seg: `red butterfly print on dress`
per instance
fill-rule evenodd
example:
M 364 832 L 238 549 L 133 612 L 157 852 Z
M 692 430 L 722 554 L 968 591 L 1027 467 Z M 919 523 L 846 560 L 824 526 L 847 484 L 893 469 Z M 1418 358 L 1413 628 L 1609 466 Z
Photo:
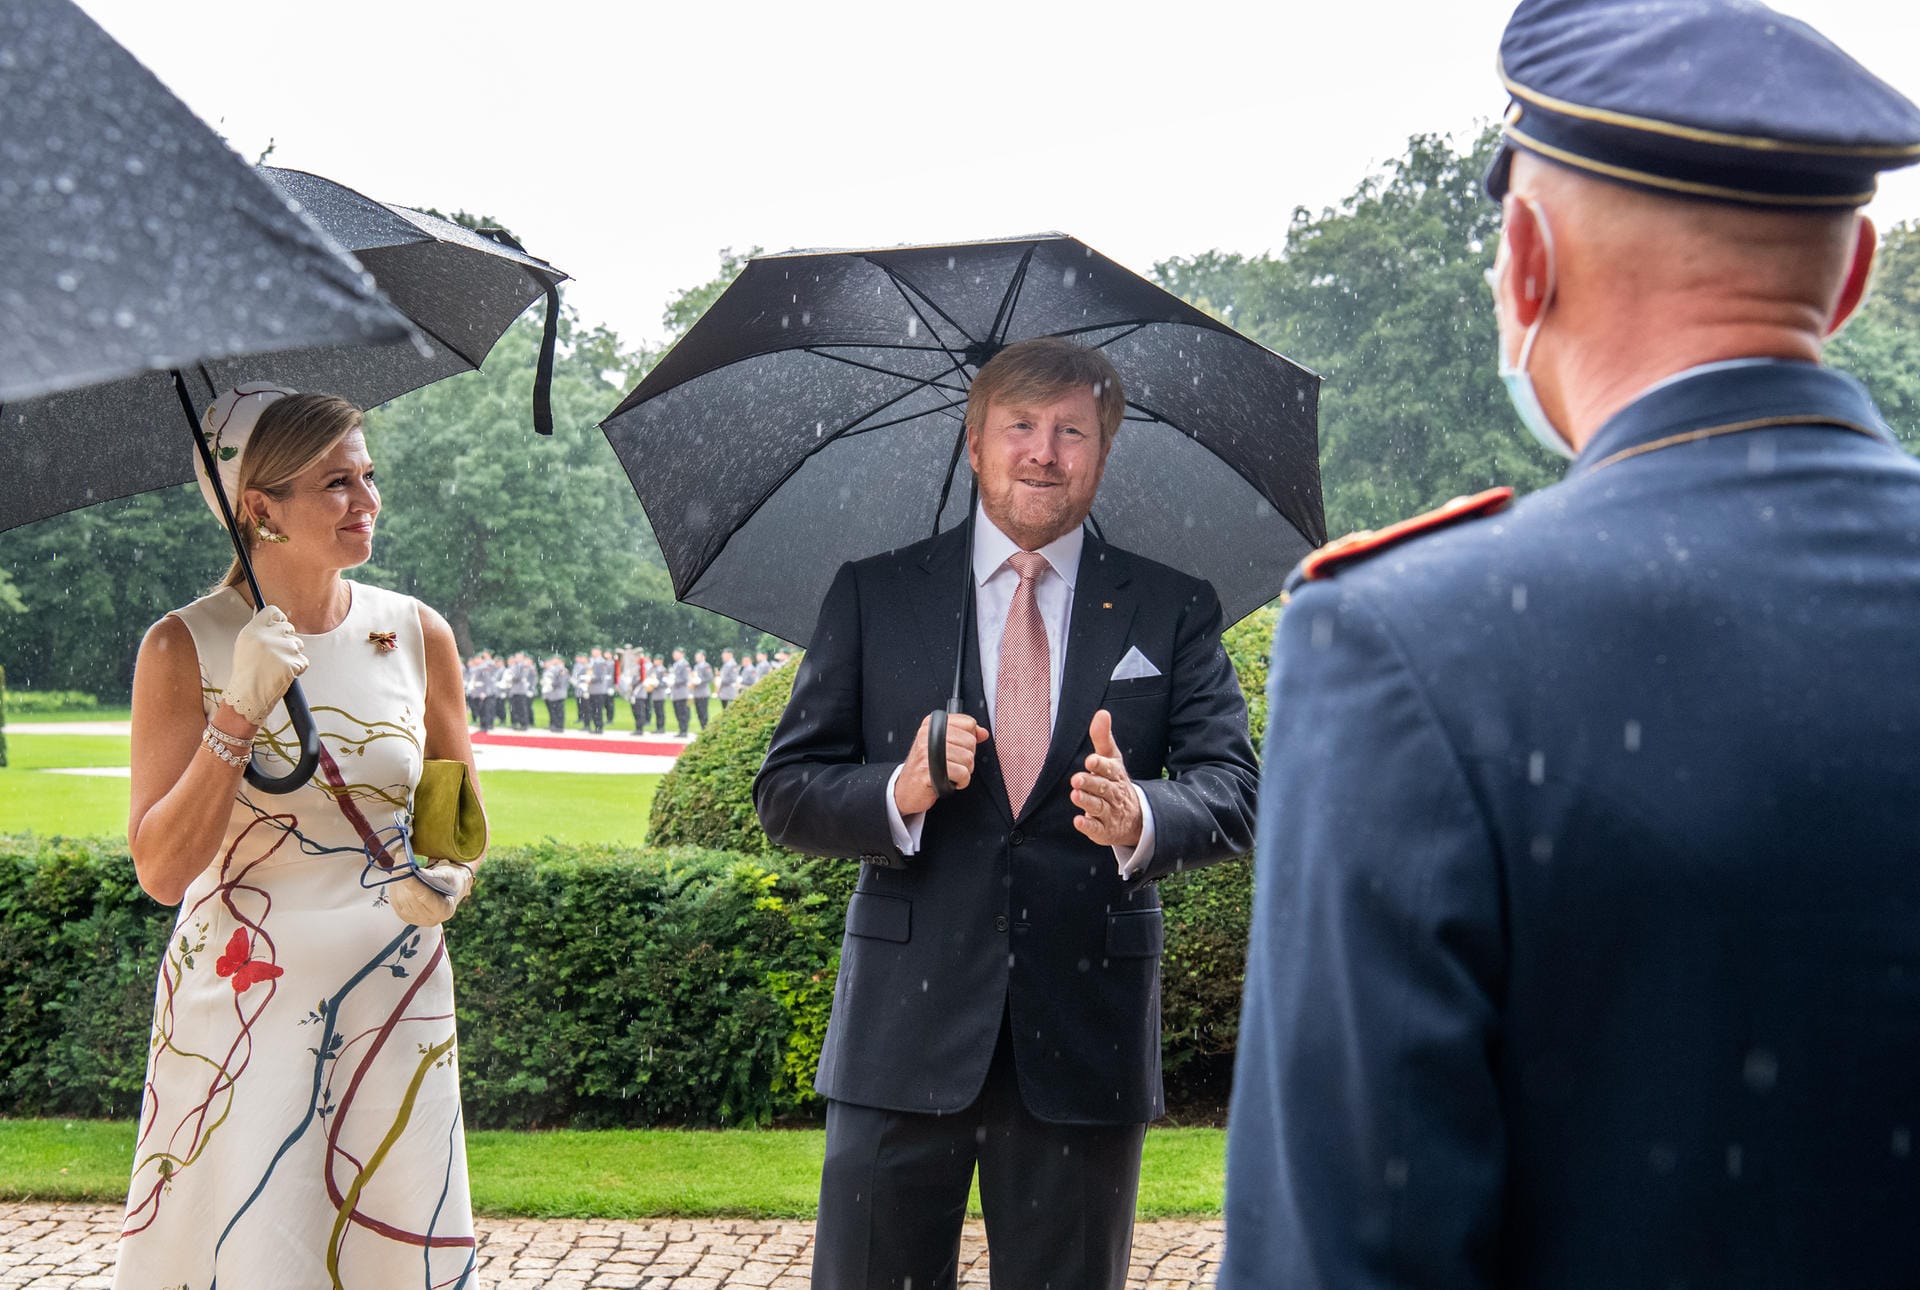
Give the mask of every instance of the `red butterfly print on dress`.
M 236 994 L 242 993 L 256 983 L 276 978 L 284 974 L 284 969 L 263 960 L 250 960 L 251 948 L 246 930 L 238 927 L 230 939 L 225 952 L 217 959 L 216 968 L 219 977 L 230 977 Z

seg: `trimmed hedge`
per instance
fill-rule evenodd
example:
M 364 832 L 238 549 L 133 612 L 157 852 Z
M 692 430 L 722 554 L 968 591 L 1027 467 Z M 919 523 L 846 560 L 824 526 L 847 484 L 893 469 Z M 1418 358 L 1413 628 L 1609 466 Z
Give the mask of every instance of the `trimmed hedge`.
M 805 1113 L 816 1100 L 810 1086 L 830 1002 L 843 906 L 853 876 L 837 861 L 778 874 L 751 858 L 711 852 L 549 846 L 492 853 L 471 900 L 449 929 L 458 1008 L 463 1092 L 469 1122 L 476 1127 L 703 1125 L 760 1124 Z M 175 914 L 141 894 L 124 847 L 105 840 L 0 838 L 0 1116 L 129 1117 L 138 1112 L 158 961 Z
M 1178 1103 L 1223 1104 L 1237 1029 L 1252 897 L 1251 865 L 1225 862 L 1190 874 L 1175 875 L 1160 883 L 1166 921 L 1166 943 L 1163 960 L 1163 1062 L 1171 1097 Z M 648 836 L 660 844 L 705 846 L 776 858 L 776 867 L 800 860 L 772 846 L 754 816 L 750 788 L 788 698 L 797 666 L 795 662 L 758 684 L 683 754 L 655 793 Z M 1227 630 L 1222 639 L 1247 700 L 1251 735 L 1257 750 L 1265 733 L 1268 659 L 1278 611 L 1264 607 Z
M 102 706 L 98 697 L 90 693 L 70 690 L 46 691 L 28 689 L 7 694 L 6 700 L 15 719 L 47 713 L 98 709 Z M 0 669 L 0 690 L 4 690 L 4 669 Z

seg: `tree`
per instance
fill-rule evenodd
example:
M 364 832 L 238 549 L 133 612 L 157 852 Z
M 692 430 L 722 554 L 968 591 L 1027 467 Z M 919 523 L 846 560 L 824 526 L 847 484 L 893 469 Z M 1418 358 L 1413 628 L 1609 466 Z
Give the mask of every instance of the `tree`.
M 1883 237 L 1871 290 L 1854 318 L 1827 347 L 1828 362 L 1849 371 L 1867 384 L 1897 438 L 1911 451 L 1920 451 L 1920 223 L 1908 222 L 1888 228 Z

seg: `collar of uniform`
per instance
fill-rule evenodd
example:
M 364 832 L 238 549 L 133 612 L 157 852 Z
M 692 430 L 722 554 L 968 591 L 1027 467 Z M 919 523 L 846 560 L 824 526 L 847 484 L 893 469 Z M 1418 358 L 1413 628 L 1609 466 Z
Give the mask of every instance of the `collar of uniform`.
M 1012 554 L 1022 549 L 986 516 L 983 507 L 976 505 L 972 567 L 976 587 L 981 586 L 1002 567 Z M 1067 533 L 1038 550 L 1071 591 L 1075 584 L 1085 538 L 1084 525 L 1077 525 Z
M 1657 383 L 1604 423 L 1586 444 L 1566 477 L 1573 478 L 1589 472 L 1620 452 L 1678 434 L 1742 422 L 1805 417 L 1809 422 L 1840 421 L 1868 431 L 1892 445 L 1894 441 L 1864 387 L 1850 376 L 1815 363 L 1781 360 L 1705 364 Z

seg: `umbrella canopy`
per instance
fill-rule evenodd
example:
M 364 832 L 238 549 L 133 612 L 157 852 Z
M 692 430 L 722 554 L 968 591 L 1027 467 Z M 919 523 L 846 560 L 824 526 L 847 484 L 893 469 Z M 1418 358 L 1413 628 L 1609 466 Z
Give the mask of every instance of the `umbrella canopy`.
M 367 277 L 133 58 L 68 0 L 11 0 L 0 8 L 0 404 L 200 361 L 319 345 L 354 345 L 400 340 L 408 334 L 404 322 L 380 301 Z
M 965 520 L 969 493 L 962 418 L 971 377 L 1005 343 L 1057 335 L 1103 349 L 1121 375 L 1128 406 L 1091 519 L 1103 539 L 1211 580 L 1231 622 L 1275 596 L 1292 564 L 1325 539 L 1317 451 L 1317 377 L 1071 238 L 1051 234 L 1014 240 L 857 251 L 796 253 L 754 259 L 703 318 L 602 424 L 653 525 L 679 597 L 804 644 L 831 577 L 841 563 L 913 542 Z
M 476 369 L 502 333 L 536 298 L 548 297 L 546 342 L 541 357 L 543 379 L 551 373 L 558 284 L 566 275 L 513 245 L 427 213 L 381 204 L 333 181 L 301 172 L 260 167 L 279 212 L 351 252 L 406 322 L 419 329 L 384 343 L 326 343 L 176 362 L 196 407 L 205 408 L 224 388 L 258 379 L 300 390 L 336 393 L 365 408 L 449 376 Z M 182 410 L 168 372 L 157 371 L 0 406 L 0 474 L 22 482 L 0 498 L 0 531 L 97 502 L 187 481 L 193 477 L 194 442 L 181 430 Z M 546 413 L 543 381 L 536 390 L 536 422 Z

